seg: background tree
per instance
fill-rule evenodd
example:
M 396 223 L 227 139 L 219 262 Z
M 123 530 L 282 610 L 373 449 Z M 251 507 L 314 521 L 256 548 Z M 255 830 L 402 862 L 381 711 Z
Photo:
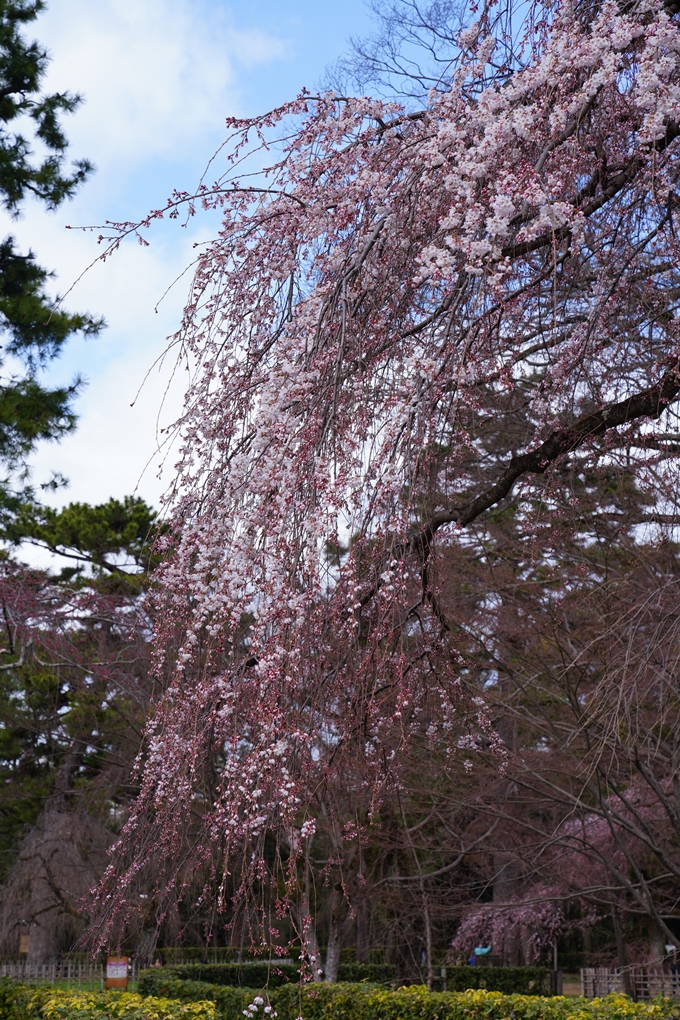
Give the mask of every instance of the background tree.
M 72 948 L 88 918 L 81 913 L 82 897 L 104 871 L 107 849 L 121 823 L 131 792 L 131 774 L 151 694 L 148 678 L 148 622 L 140 606 L 139 581 L 129 586 L 122 575 L 94 580 L 57 578 L 5 561 L 0 579 L 4 639 L 1 648 L 2 692 L 0 696 L 0 815 L 2 822 L 2 889 L 0 895 L 0 940 L 5 952 L 17 953 L 19 932 L 30 932 L 30 959 L 43 960 Z
M 140 499 L 111 500 L 100 506 L 72 504 L 59 511 L 41 505 L 28 482 L 27 458 L 41 440 L 58 440 L 75 427 L 74 399 L 81 385 L 77 378 L 70 387 L 51 387 L 42 374 L 74 333 L 97 334 L 104 322 L 87 314 L 69 314 L 47 290 L 51 274 L 36 263 L 33 253 L 18 252 L 13 236 L 0 242 L 0 330 L 3 335 L 0 388 L 0 535 L 5 545 L 0 565 L 3 640 L 0 646 L 0 851 L 0 939 L 5 951 L 16 952 L 21 924 L 31 931 L 31 957 L 38 960 L 70 948 L 86 921 L 80 913 L 80 898 L 102 874 L 107 848 L 120 824 L 131 792 L 130 775 L 151 694 L 147 674 L 149 620 L 141 608 L 155 515 Z M 18 217 L 27 199 L 36 199 L 52 211 L 73 195 L 94 169 L 87 159 L 67 165 L 67 141 L 60 123 L 62 115 L 74 112 L 82 100 L 76 95 L 42 91 L 49 58 L 46 50 L 24 32 L 46 6 L 41 0 L 0 0 L 0 199 L 9 217 Z M 12 558 L 25 543 L 38 544 L 67 562 L 60 574 L 31 570 Z
M 69 314 L 57 307 L 45 288 L 51 274 L 36 263 L 32 251 L 22 255 L 10 235 L 0 245 L 0 327 L 4 335 L 3 352 L 8 371 L 0 385 L 0 456 L 9 472 L 25 467 L 26 458 L 40 440 L 58 439 L 75 426 L 73 399 L 81 384 L 78 379 L 69 387 L 49 387 L 39 380 L 39 373 L 60 351 L 68 337 L 79 331 L 92 336 L 102 328 L 102 321 L 86 314 Z M 17 217 L 27 196 L 43 202 L 51 210 L 71 197 L 93 169 L 87 160 L 78 160 L 69 171 L 65 166 L 67 142 L 59 122 L 60 114 L 73 112 L 81 101 L 79 96 L 67 93 L 43 94 L 41 88 L 49 58 L 38 42 L 28 42 L 22 31 L 44 8 L 43 0 L 2 0 L 0 7 L 0 198 L 8 214 Z M 16 505 L 8 475 L 2 492 L 5 513 Z M 25 134 L 27 127 L 33 133 L 36 143 L 46 154 L 42 159 L 33 157 L 32 140 Z

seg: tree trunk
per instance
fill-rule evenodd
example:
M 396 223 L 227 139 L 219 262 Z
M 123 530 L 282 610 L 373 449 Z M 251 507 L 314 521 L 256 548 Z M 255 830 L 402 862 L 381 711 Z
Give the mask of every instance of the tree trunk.
M 356 911 L 356 952 L 357 962 L 361 964 L 367 964 L 370 962 L 369 949 L 369 921 L 368 902 L 364 896 L 357 904 Z
M 425 942 L 427 958 L 427 985 L 428 991 L 432 991 L 434 976 L 432 960 L 432 928 L 427 895 L 425 891 L 424 884 L 421 875 L 421 891 L 423 907 L 423 915 L 425 930 Z
M 325 980 L 330 983 L 338 981 L 338 972 L 342 947 L 347 937 L 354 926 L 355 918 L 353 911 L 349 910 L 341 923 L 340 917 L 345 901 L 342 885 L 336 885 L 331 902 L 331 917 L 330 921 L 327 951 L 325 965 Z
M 612 906 L 611 910 L 617 949 L 617 960 L 622 976 L 623 991 L 628 995 L 632 995 L 633 990 L 628 965 L 627 948 L 625 942 L 623 927 L 620 911 L 616 906 Z
M 340 926 L 333 920 L 330 925 L 327 950 L 325 964 L 325 981 L 331 983 L 337 982 L 340 959 L 341 942 L 340 933 Z
M 503 905 L 512 902 L 517 893 L 517 861 L 515 856 L 500 849 L 494 854 L 493 861 L 494 874 L 493 883 L 493 901 Z M 501 954 L 504 966 L 519 966 L 521 949 L 519 937 L 514 934 L 506 934 L 500 946 L 492 946 L 492 952 Z M 496 723 L 496 730 L 509 752 L 514 755 L 518 746 L 517 721 L 502 716 Z M 505 812 L 510 816 L 514 815 L 518 790 L 514 782 L 509 782 L 504 786 Z
M 152 927 L 143 929 L 138 940 L 137 951 L 137 956 L 141 967 L 150 967 L 154 961 L 159 932 L 157 924 Z
M 648 927 L 650 964 L 655 965 L 659 965 L 666 955 L 664 934 L 661 928 L 653 918 L 650 918 Z
M 309 898 L 306 891 L 301 897 L 298 921 L 299 933 L 308 960 L 313 981 L 319 981 L 323 979 L 323 973 L 320 950 L 316 933 L 316 927 L 311 912 Z
M 56 943 L 62 917 L 79 921 L 78 903 L 68 887 L 75 883 L 72 870 L 66 875 L 65 860 L 62 852 L 65 832 L 72 833 L 75 842 L 76 834 L 73 830 L 73 816 L 68 812 L 73 795 L 72 781 L 81 763 L 87 744 L 85 737 L 74 737 L 72 746 L 57 768 L 51 792 L 45 803 L 44 811 L 22 846 L 14 870 L 23 876 L 22 888 L 16 891 L 23 901 L 22 908 L 30 927 L 27 963 L 45 962 L 54 958 L 62 947 Z M 87 862 L 82 862 L 85 871 Z

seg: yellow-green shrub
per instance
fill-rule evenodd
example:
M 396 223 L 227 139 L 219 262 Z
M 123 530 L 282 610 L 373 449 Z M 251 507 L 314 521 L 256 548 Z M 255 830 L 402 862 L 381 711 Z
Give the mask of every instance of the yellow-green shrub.
M 137 988 L 141 995 L 157 996 L 184 1001 L 208 1000 L 215 1003 L 218 1016 L 232 1020 L 242 1020 L 243 1012 L 260 992 L 261 989 L 226 986 L 190 980 L 182 980 L 169 976 L 167 972 L 160 968 L 140 972 Z
M 430 993 L 422 986 L 413 986 L 391 991 L 375 985 L 342 983 L 332 984 L 319 983 L 303 986 L 291 984 L 270 990 L 269 999 L 280 1020 L 296 1020 L 300 1016 L 305 1020 L 509 1020 L 646 1020 L 680 1020 L 680 1007 L 669 1000 L 662 1000 L 651 1003 L 635 1003 L 625 996 L 615 995 L 594 999 L 509 994 L 481 989 L 460 992 Z M 252 990 L 242 990 L 200 982 L 174 980 L 163 986 L 172 997 L 186 1001 L 200 998 L 214 1000 L 219 1020 L 243 1020 L 243 1010 L 257 993 Z M 149 976 L 147 991 L 161 991 L 154 983 L 161 975 Z M 252 1020 L 268 1020 L 261 1006 Z
M 633 1020 L 680 1020 L 680 1007 L 668 999 L 650 1003 L 635 1003 L 626 996 L 612 995 L 599 999 L 513 995 L 479 989 L 464 992 L 430 993 L 422 986 L 403 988 L 393 992 L 381 988 L 352 985 L 317 985 L 300 988 L 287 987 L 278 989 L 270 996 L 280 1020 L 295 1020 L 299 1015 L 305 1020 L 509 1020 Z
M 456 993 L 428 993 L 424 987 L 403 988 L 389 996 L 379 989 L 371 994 L 369 1004 L 370 1020 L 457 1020 L 505 1020 L 510 1017 L 514 1020 L 617 1020 L 668 1020 L 680 1016 L 677 1006 L 669 1000 L 651 1003 L 635 1003 L 624 995 L 611 995 L 598 999 L 568 998 L 563 996 L 547 997 L 515 994 L 507 995 L 500 992 L 479 989 Z
M 95 1020 L 104 1019 L 109 1020 L 215 1020 L 215 1003 L 207 1001 L 180 1002 L 172 999 L 144 996 L 134 993 L 112 991 L 95 993 L 89 992 L 55 990 L 42 1002 L 42 1013 L 45 1020 Z
M 512 995 L 479 989 L 462 992 L 430 993 L 419 985 L 391 991 L 376 986 L 351 984 L 312 984 L 304 986 L 290 985 L 271 991 L 271 1003 L 280 1020 L 401 1020 L 680 1020 L 680 1005 L 667 999 L 637 1004 L 624 995 L 611 995 L 598 999 Z M 175 981 L 172 988 L 182 986 L 182 999 L 115 992 L 97 993 L 35 989 L 7 982 L 5 1000 L 0 995 L 0 1020 L 169 1020 L 243 1020 L 243 1002 L 233 989 L 196 982 Z M 266 1015 L 261 1004 L 251 1020 L 270 1020 L 272 1014 Z
M 201 1001 L 187 1002 L 155 997 L 147 997 L 134 993 L 112 991 L 102 992 L 69 991 L 46 988 L 32 991 L 28 1001 L 24 1000 L 27 1008 L 23 1016 L 45 1020 L 215 1020 L 216 1011 L 215 1002 Z

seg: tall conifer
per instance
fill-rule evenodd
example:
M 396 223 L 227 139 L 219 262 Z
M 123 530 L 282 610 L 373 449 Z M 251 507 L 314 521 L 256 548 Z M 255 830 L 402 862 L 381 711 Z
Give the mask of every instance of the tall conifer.
M 39 440 L 60 438 L 75 427 L 73 399 L 81 384 L 78 378 L 68 387 L 48 387 L 39 379 L 39 370 L 59 354 L 66 340 L 76 332 L 91 334 L 98 332 L 104 323 L 86 314 L 70 314 L 56 307 L 45 288 L 51 273 L 36 263 L 33 251 L 20 252 L 12 235 L 0 242 L 0 476 L 5 475 L 1 490 L 5 506 L 11 508 L 17 497 L 10 484 L 10 477 L 25 466 L 26 459 Z M 49 60 L 48 52 L 36 41 L 28 41 L 23 30 L 45 7 L 43 0 L 0 0 L 0 202 L 11 217 L 17 218 L 27 197 L 39 199 L 51 210 L 73 195 L 94 168 L 87 159 L 66 164 L 67 141 L 59 121 L 61 114 L 74 112 L 82 97 L 68 93 L 44 94 L 42 87 Z

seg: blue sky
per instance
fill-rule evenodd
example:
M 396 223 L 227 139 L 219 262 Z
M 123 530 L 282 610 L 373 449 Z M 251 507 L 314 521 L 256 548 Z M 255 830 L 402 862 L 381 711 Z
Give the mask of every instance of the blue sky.
M 94 235 L 66 229 L 66 225 L 102 224 L 106 219 L 135 219 L 162 202 L 174 187 L 191 189 L 222 137 L 225 116 L 261 112 L 294 96 L 302 86 L 313 88 L 328 65 L 344 51 L 349 34 L 364 34 L 371 26 L 362 0 L 333 4 L 303 0 L 251 0 L 247 3 L 204 0 L 51 0 L 48 11 L 31 26 L 31 34 L 49 48 L 53 58 L 46 88 L 82 92 L 87 103 L 65 122 L 73 157 L 87 156 L 95 162 L 98 171 L 74 201 L 51 214 L 30 204 L 19 223 L 5 222 L 2 227 L 34 250 L 41 264 L 58 272 L 54 290 L 64 293 L 98 254 Z M 45 445 L 33 458 L 34 481 L 38 483 L 56 469 L 71 479 L 69 488 L 53 495 L 55 505 L 72 500 L 97 502 L 136 491 L 155 505 L 169 481 L 170 466 L 157 478 L 156 426 L 171 421 L 181 405 L 181 388 L 176 385 L 165 395 L 170 370 L 152 371 L 134 407 L 130 406 L 145 376 L 165 347 L 165 338 L 177 325 L 187 283 L 179 283 L 155 313 L 157 300 L 190 260 L 192 241 L 205 238 L 207 226 L 194 221 L 188 233 L 170 225 L 152 233 L 150 249 L 130 243 L 111 260 L 88 271 L 69 296 L 65 306 L 104 315 L 109 327 L 98 339 L 73 342 L 58 363 L 49 368 L 50 381 L 69 381 L 80 371 L 89 382 L 78 402 L 80 430 L 57 446 Z

